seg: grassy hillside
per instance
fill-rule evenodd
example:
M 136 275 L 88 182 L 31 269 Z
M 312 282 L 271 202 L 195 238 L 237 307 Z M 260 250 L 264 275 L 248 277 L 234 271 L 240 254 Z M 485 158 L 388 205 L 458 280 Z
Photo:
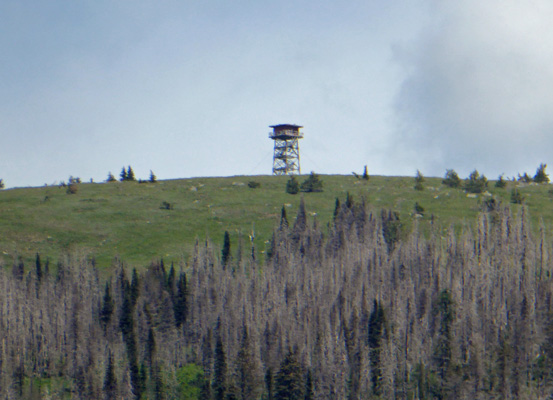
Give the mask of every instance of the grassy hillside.
M 90 183 L 79 184 L 77 194 L 66 194 L 66 188 L 52 187 L 13 189 L 0 191 L 0 260 L 9 265 L 17 254 L 30 263 L 36 252 L 55 261 L 66 252 L 76 252 L 94 256 L 100 269 L 108 268 L 116 256 L 136 267 L 146 266 L 154 259 L 164 257 L 166 261 L 179 261 L 190 254 L 196 238 L 202 240 L 208 237 L 215 243 L 222 243 L 225 229 L 231 234 L 232 252 L 236 251 L 240 231 L 244 245 L 248 247 L 249 235 L 254 229 L 256 250 L 260 252 L 264 250 L 266 241 L 271 237 L 272 228 L 279 219 L 282 206 L 287 208 L 289 221 L 293 221 L 301 195 L 303 195 L 308 213 L 324 224 L 331 222 L 336 198 L 343 202 L 348 192 L 358 201 L 363 197 L 374 208 L 390 208 L 399 212 L 405 232 L 412 226 L 414 205 L 416 201 L 426 209 L 421 222 L 422 229 L 428 229 L 432 214 L 439 228 L 471 222 L 482 207 L 482 201 L 490 197 L 481 195 L 471 199 L 461 190 L 449 188 L 441 184 L 441 178 L 426 178 L 424 191 L 414 191 L 414 177 L 392 177 L 374 176 L 367 182 L 351 176 L 323 175 L 324 192 L 293 195 L 285 193 L 285 185 L 288 177 L 276 176 L 247 176 L 220 178 L 196 178 L 139 184 L 134 182 Z M 496 189 L 491 181 L 488 191 L 499 200 L 509 203 L 512 188 L 516 185 L 523 195 L 534 223 L 542 218 L 549 231 L 553 221 L 551 185 L 526 185 L 510 182 L 506 189 Z M 260 188 L 252 189 L 246 184 L 250 181 L 260 182 Z M 169 203 L 173 209 L 162 209 L 163 202 Z

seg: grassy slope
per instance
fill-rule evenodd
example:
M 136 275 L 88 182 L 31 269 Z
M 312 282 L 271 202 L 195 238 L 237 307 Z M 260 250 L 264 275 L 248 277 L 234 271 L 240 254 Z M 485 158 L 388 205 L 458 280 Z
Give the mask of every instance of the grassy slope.
M 94 255 L 100 268 L 108 268 L 116 255 L 131 265 L 139 267 L 148 265 L 151 260 L 162 257 L 169 261 L 179 261 L 190 254 L 196 238 L 210 237 L 215 243 L 222 243 L 223 234 L 226 229 L 231 235 L 232 251 L 236 250 L 239 232 L 241 232 L 246 246 L 253 225 L 256 235 L 256 249 L 263 250 L 265 241 L 270 238 L 272 228 L 279 219 L 282 205 L 287 206 L 289 220 L 293 221 L 301 195 L 289 195 L 284 192 L 287 177 L 268 176 L 244 177 L 200 178 L 164 181 L 153 184 L 124 183 L 80 184 L 77 194 L 68 195 L 64 188 L 48 187 L 5 190 L 0 192 L 0 261 L 10 264 L 16 255 L 22 255 L 27 263 L 34 259 L 34 253 L 39 252 L 41 257 L 56 260 L 67 251 Z M 343 202 L 348 191 L 357 200 L 364 196 L 368 203 L 377 208 L 387 207 L 399 212 L 407 230 L 411 224 L 414 202 L 421 204 L 427 210 L 421 225 L 425 229 L 432 213 L 440 227 L 472 221 L 479 211 L 482 197 L 469 199 L 464 192 L 441 185 L 441 178 L 426 178 L 425 191 L 415 191 L 413 177 L 372 177 L 368 183 L 351 176 L 326 176 L 321 176 L 324 183 L 324 192 L 303 194 L 307 210 L 324 224 L 331 221 L 336 196 Z M 519 185 L 533 220 L 543 219 L 549 231 L 553 221 L 552 196 L 549 192 L 551 185 Z M 506 189 L 496 189 L 491 182 L 488 191 L 504 202 L 509 203 L 511 189 L 516 184 L 511 181 Z M 252 180 L 259 182 L 261 187 L 257 189 L 248 189 L 247 182 Z M 174 210 L 159 209 L 163 201 L 173 204 Z

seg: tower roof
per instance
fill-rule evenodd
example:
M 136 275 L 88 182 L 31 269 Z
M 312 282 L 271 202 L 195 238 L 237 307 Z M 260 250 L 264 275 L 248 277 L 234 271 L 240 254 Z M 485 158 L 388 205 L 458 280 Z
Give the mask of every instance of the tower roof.
M 276 124 L 278 125 L 273 125 L 269 127 L 276 129 L 274 130 L 291 129 L 296 129 L 303 128 L 303 126 L 301 126 L 293 124 Z

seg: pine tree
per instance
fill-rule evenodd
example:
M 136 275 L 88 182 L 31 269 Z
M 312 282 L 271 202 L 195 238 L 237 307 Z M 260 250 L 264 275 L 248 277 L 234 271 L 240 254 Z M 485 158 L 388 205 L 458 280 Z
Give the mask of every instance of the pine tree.
M 224 240 L 222 252 L 222 263 L 223 267 L 226 267 L 230 259 L 230 245 L 231 247 L 230 240 L 230 236 L 228 232 L 229 231 L 225 231 L 224 236 Z
M 363 179 L 368 181 L 369 180 L 369 176 L 366 164 L 364 167 L 364 171 L 362 176 L 362 180 Z
M 265 381 L 265 400 L 274 400 L 274 382 L 272 370 L 270 367 L 266 370 L 264 381 Z
M 420 191 L 424 190 L 424 188 L 423 184 L 425 180 L 422 174 L 418 169 L 415 178 L 415 182 L 414 189 L 418 191 Z
M 480 175 L 478 171 L 474 170 L 469 176 L 465 183 L 465 190 L 469 193 L 476 193 L 474 194 L 482 193 L 488 185 L 487 179 L 484 175 Z
M 304 400 L 314 400 L 315 398 L 313 388 L 313 384 L 311 370 L 308 370 L 306 378 L 305 395 Z
M 299 193 L 300 188 L 295 176 L 291 176 L 287 182 L 286 187 L 286 193 L 295 195 L 295 194 Z
M 129 164 L 127 171 L 127 179 L 125 180 L 132 181 L 136 181 L 135 175 L 133 170 L 132 169 L 132 168 Z
M 4 185 L 3 179 L 0 179 L 0 189 L 4 189 L 5 187 L 5 183 Z
M 351 209 L 353 208 L 354 204 L 354 200 L 352 195 L 348 192 L 346 194 L 346 200 L 345 204 L 346 208 Z
M 133 329 L 134 320 L 133 319 L 133 309 L 131 297 L 129 293 L 128 294 L 129 289 L 125 289 L 123 296 L 123 300 L 121 308 L 120 320 L 119 321 L 119 326 L 124 337 L 125 337 L 132 333 Z
M 139 279 L 138 274 L 136 268 L 133 268 L 133 269 L 130 288 L 130 298 L 132 307 L 135 307 L 137 300 L 139 296 Z
M 281 212 L 280 225 L 281 226 L 279 226 L 281 230 L 283 229 L 287 229 L 289 226 L 287 215 L 286 211 L 285 206 L 282 206 Z
M 275 400 L 303 400 L 305 393 L 304 394 L 305 385 L 302 368 L 298 357 L 297 350 L 289 349 L 284 359 L 276 376 Z
M 218 334 L 215 350 L 214 357 L 214 373 L 212 385 L 213 388 L 214 400 L 225 400 L 227 389 L 227 384 L 226 380 L 227 370 L 226 358 L 221 338 Z
M 298 211 L 295 222 L 293 227 L 293 231 L 297 234 L 304 232 L 307 228 L 307 219 L 304 200 L 303 197 L 300 200 L 300 205 L 299 203 Z
M 105 330 L 111 319 L 113 313 L 114 307 L 114 303 L 110 291 L 110 287 L 108 282 L 106 282 L 104 295 L 103 300 L 102 307 L 100 311 L 100 321 L 104 329 Z
M 148 331 L 148 335 L 147 339 L 146 344 L 145 358 L 152 373 L 152 367 L 156 350 L 156 344 L 154 332 L 151 326 Z
M 150 170 L 150 174 L 149 181 L 151 183 L 155 183 L 157 182 L 157 178 L 155 174 L 154 174 L 152 170 Z
M 459 188 L 461 185 L 461 180 L 456 172 L 452 169 L 447 169 L 446 172 L 444 179 L 442 182 L 445 185 L 452 188 Z
M 505 188 L 507 186 L 507 182 L 503 179 L 503 174 L 499 176 L 498 179 L 495 184 L 495 187 L 500 188 Z
M 174 311 L 176 327 L 179 328 L 186 321 L 187 313 L 187 284 L 186 275 L 184 272 L 180 272 L 177 284 L 177 291 L 174 302 Z
M 335 205 L 333 215 L 333 220 L 335 221 L 340 211 L 340 206 L 341 206 L 339 198 L 337 197 L 335 200 Z
M 112 173 L 110 172 L 109 172 L 107 177 L 106 182 L 115 182 L 116 180 Z
M 434 359 L 438 375 L 441 381 L 441 393 L 444 397 L 450 389 L 448 383 L 448 379 L 450 374 L 452 361 L 452 325 L 455 318 L 455 312 L 454 303 L 448 290 L 444 289 L 440 293 L 436 309 L 440 317 L 439 324 L 439 330 L 434 351 Z
M 320 179 L 318 175 L 313 172 L 311 172 L 310 176 L 301 184 L 300 189 L 303 192 L 322 192 L 323 190 L 323 183 Z
M 382 367 L 381 360 L 381 350 L 382 340 L 384 336 L 385 322 L 385 316 L 383 306 L 374 300 L 373 310 L 370 314 L 368 328 L 368 338 L 369 354 L 371 370 L 371 380 L 373 393 L 378 397 L 381 393 Z
M 548 175 L 545 171 L 547 166 L 546 164 L 542 163 L 538 168 L 535 175 L 533 179 L 535 183 L 549 183 L 550 180 Z
M 116 379 L 111 351 L 109 351 L 108 356 L 108 361 L 105 374 L 103 387 L 104 397 L 107 400 L 117 399 L 117 383 Z
M 176 274 L 173 262 L 171 262 L 171 265 L 167 279 L 166 286 L 167 284 L 167 289 L 173 301 L 174 299 L 176 278 L 175 274 Z
M 36 270 L 36 277 L 38 282 L 40 282 L 42 278 L 42 266 L 39 254 L 37 252 L 36 254 L 35 264 Z
M 125 167 L 123 167 L 121 172 L 120 175 L 120 181 L 127 181 L 128 179 L 127 171 L 126 171 Z
M 238 392 L 238 398 L 242 400 L 257 399 L 258 397 L 260 387 L 259 384 L 254 357 L 251 351 L 251 346 L 250 339 L 248 335 L 247 328 L 243 326 L 242 338 L 239 350 L 236 357 L 236 381 Z

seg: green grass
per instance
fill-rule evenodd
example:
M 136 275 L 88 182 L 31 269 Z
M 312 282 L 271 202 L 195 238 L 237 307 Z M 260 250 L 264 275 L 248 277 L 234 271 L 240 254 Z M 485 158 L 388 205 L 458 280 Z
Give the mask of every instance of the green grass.
M 389 208 L 399 212 L 405 232 L 412 226 L 414 205 L 417 201 L 425 210 L 424 218 L 420 218 L 420 228 L 427 231 L 432 214 L 436 226 L 446 229 L 452 224 L 472 223 L 486 197 L 482 195 L 470 199 L 462 190 L 448 188 L 441 184 L 441 178 L 425 178 L 424 191 L 413 190 L 414 178 L 373 176 L 368 182 L 351 176 L 323 175 L 324 192 L 293 195 L 285 193 L 286 176 L 245 176 L 221 178 L 201 178 L 161 181 L 155 184 L 128 182 L 100 183 L 81 183 L 76 194 L 67 194 L 65 188 L 48 187 L 0 190 L 0 260 L 9 266 L 16 256 L 21 256 L 27 264 L 32 262 L 37 252 L 45 259 L 57 260 L 68 252 L 94 257 L 100 269 L 110 268 L 116 256 L 128 264 L 140 268 L 161 257 L 167 262 L 180 261 L 191 254 L 195 241 L 209 238 L 217 245 L 222 245 L 224 230 L 230 231 L 232 251 L 236 251 L 240 232 L 244 246 L 248 246 L 250 232 L 254 229 L 256 250 L 263 251 L 274 226 L 279 220 L 281 207 L 285 205 L 290 223 L 293 222 L 301 196 L 303 196 L 308 214 L 324 225 L 331 221 L 336 197 L 344 203 L 347 191 L 358 201 L 363 197 L 370 206 L 376 209 Z M 509 204 L 511 189 L 516 185 L 521 192 L 534 222 L 542 218 L 549 231 L 553 221 L 551 185 L 526 185 L 510 182 L 506 189 L 496 189 L 490 181 L 488 191 L 505 204 Z M 260 188 L 252 189 L 246 184 L 250 181 L 260 182 Z M 169 210 L 160 208 L 164 201 L 174 206 Z M 514 211 L 521 206 L 512 205 Z

